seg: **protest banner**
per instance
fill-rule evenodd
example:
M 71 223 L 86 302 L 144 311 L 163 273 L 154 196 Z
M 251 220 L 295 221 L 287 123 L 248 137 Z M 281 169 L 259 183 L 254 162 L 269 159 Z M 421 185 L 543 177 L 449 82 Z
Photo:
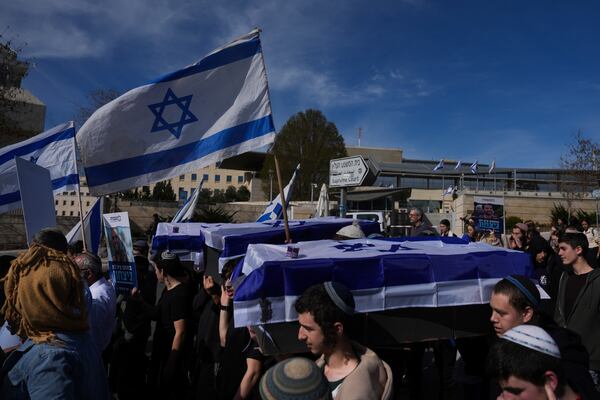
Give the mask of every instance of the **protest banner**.
M 492 231 L 498 235 L 504 233 L 504 198 L 488 197 L 484 197 L 474 196 L 474 214 L 473 216 L 476 223 L 476 228 L 481 231 Z
M 103 214 L 103 222 L 107 249 L 109 262 L 109 275 L 117 293 L 127 294 L 130 293 L 131 289 L 137 286 L 137 279 L 136 272 L 129 221 L 127 212 L 121 212 L 117 213 Z
M 34 235 L 42 229 L 50 227 L 56 227 L 56 215 L 53 196 L 51 175 L 49 170 L 34 163 L 23 159 L 19 157 L 15 157 L 14 161 L 16 165 L 18 185 L 20 192 L 20 197 L 22 206 L 28 244 L 30 244 Z

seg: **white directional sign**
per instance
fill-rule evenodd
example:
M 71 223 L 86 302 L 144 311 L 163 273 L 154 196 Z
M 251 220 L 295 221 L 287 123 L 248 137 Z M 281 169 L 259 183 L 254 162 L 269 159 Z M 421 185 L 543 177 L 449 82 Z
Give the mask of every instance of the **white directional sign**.
M 369 169 L 362 156 L 355 156 L 330 160 L 330 166 L 329 187 L 343 187 L 360 186 L 363 182 L 369 171 Z

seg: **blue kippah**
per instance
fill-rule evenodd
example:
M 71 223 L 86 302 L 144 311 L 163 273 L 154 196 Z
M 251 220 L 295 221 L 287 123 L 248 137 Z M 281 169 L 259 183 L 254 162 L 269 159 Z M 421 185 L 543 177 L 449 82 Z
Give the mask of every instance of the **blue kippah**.
M 511 275 L 510 275 L 505 278 L 507 280 L 517 287 L 523 294 L 531 303 L 536 309 L 539 305 L 539 301 L 530 290 L 529 290 L 516 278 Z

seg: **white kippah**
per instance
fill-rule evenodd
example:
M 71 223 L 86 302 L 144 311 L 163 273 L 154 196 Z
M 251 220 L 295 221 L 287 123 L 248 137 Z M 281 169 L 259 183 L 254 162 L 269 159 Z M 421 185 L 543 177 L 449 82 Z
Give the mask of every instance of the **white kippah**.
M 501 338 L 556 358 L 561 358 L 559 347 L 551 336 L 544 330 L 538 326 L 524 324 L 526 325 L 520 325 L 509 330 L 502 335 Z
M 365 234 L 364 233 L 358 224 L 358 220 L 354 220 L 352 224 L 344 227 L 337 231 L 336 235 L 342 236 L 353 239 L 356 239 L 365 238 Z

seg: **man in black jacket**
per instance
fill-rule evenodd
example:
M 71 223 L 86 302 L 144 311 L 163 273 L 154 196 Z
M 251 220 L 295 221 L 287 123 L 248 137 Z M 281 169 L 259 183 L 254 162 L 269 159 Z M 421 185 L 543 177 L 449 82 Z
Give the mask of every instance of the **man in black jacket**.
M 590 372 L 597 388 L 600 388 L 600 304 L 600 270 L 594 269 L 587 263 L 585 256 L 588 249 L 588 242 L 586 236 L 581 233 L 565 233 L 559 241 L 559 254 L 565 266 L 571 267 L 572 271 L 563 272 L 559 284 L 557 300 L 555 311 L 555 320 L 559 325 L 570 329 L 580 334 L 582 341 L 590 355 Z

